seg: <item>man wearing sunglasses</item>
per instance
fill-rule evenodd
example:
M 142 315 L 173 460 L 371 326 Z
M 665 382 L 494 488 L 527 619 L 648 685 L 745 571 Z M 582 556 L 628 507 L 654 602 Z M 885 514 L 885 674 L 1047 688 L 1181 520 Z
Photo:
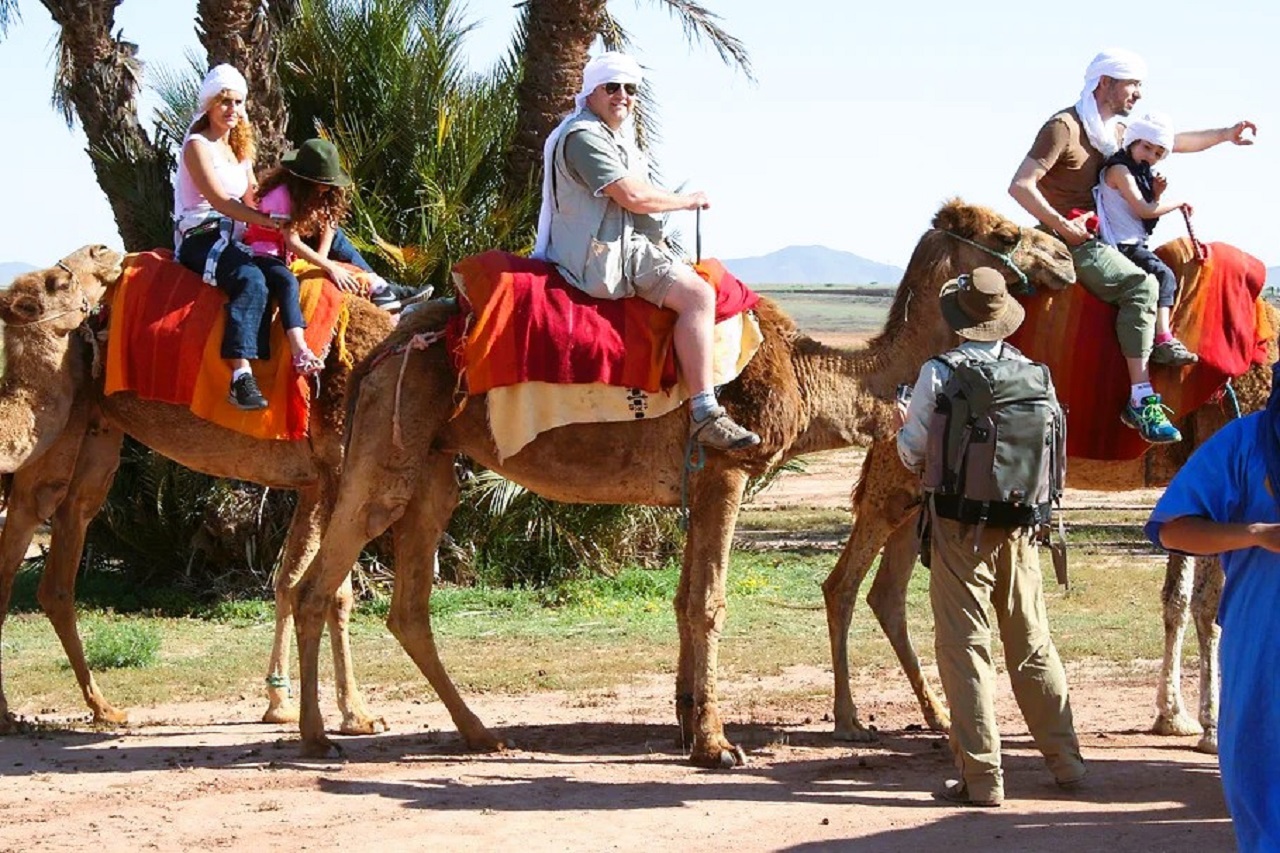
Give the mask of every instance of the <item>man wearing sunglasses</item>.
M 635 144 L 632 112 L 643 73 L 634 59 L 619 52 L 606 52 L 586 63 L 582 89 L 575 99 L 575 108 L 550 135 L 544 147 L 544 173 L 542 201 L 534 256 L 555 263 L 568 282 L 594 297 L 612 299 L 636 296 L 677 313 L 673 341 L 684 384 L 690 395 L 691 435 L 706 447 L 730 452 L 760 444 L 759 436 L 737 424 L 716 401 L 712 381 L 712 345 L 715 291 L 666 245 L 657 213 L 709 207 L 705 193 L 671 193 L 650 183 L 647 159 Z

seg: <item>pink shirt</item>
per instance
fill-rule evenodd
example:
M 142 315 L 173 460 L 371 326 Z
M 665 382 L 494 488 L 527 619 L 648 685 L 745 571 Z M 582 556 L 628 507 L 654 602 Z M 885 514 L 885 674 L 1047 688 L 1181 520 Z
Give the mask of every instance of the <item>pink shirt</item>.
M 258 255 L 267 255 L 282 258 L 286 255 L 283 234 L 279 229 L 272 229 L 252 224 L 246 232 L 244 240 L 252 251 Z M 291 216 L 293 207 L 291 198 L 285 185 L 281 184 L 270 191 L 259 200 L 258 209 L 264 213 Z

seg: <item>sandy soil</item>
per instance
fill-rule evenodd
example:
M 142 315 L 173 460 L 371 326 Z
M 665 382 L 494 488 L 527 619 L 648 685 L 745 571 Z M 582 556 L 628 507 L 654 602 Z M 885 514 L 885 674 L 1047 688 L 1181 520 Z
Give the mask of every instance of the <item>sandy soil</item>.
M 1232 843 L 1213 758 L 1193 753 L 1191 740 L 1148 736 L 1153 676 L 1071 669 L 1074 705 L 1090 776 L 1083 791 L 1059 792 L 1034 752 L 1006 686 L 1000 696 L 1008 801 L 998 810 L 967 810 L 935 803 L 929 794 L 951 771 L 941 737 L 919 729 L 914 703 L 897 671 L 861 673 L 855 686 L 863 717 L 881 728 L 878 744 L 835 744 L 824 719 L 830 689 L 828 672 L 799 667 L 778 677 L 723 685 L 729 735 L 746 748 L 750 763 L 734 771 L 703 771 L 687 765 L 677 744 L 668 677 L 656 676 L 603 693 L 471 697 L 472 708 L 517 749 L 489 756 L 467 753 L 441 706 L 429 697 L 416 702 L 370 700 L 393 726 L 386 735 L 342 739 L 345 759 L 300 761 L 293 731 L 256 722 L 261 707 L 253 696 L 229 703 L 133 709 L 134 724 L 118 730 L 58 730 L 6 737 L 0 743 L 0 850 L 268 849 L 282 844 L 302 850 L 675 850 L 679 849 L 798 850 L 856 849 L 871 851 L 938 849 L 1010 851 L 1229 849 Z

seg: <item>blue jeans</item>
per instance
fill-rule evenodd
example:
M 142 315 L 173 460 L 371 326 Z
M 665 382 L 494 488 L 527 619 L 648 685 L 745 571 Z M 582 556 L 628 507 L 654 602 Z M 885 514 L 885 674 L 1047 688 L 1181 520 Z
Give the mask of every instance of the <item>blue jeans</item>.
M 223 250 L 216 267 L 215 275 L 218 287 L 228 295 L 226 327 L 221 345 L 221 356 L 225 359 L 265 359 L 270 357 L 269 343 L 271 314 L 269 303 L 273 300 L 279 306 L 281 322 L 286 331 L 296 328 L 305 328 L 299 302 L 299 282 L 281 259 L 267 256 L 256 256 L 241 244 L 233 242 Z M 215 232 L 184 239 L 177 258 L 184 266 L 202 275 L 206 258 L 218 237 Z
M 373 272 L 372 268 L 345 234 L 341 228 L 337 228 L 332 243 L 328 257 L 333 260 L 350 264 L 366 272 Z
M 1155 277 L 1158 283 L 1157 307 L 1165 307 L 1170 308 L 1174 305 L 1178 282 L 1171 268 L 1156 255 L 1146 244 L 1119 244 L 1117 248 L 1139 268 Z

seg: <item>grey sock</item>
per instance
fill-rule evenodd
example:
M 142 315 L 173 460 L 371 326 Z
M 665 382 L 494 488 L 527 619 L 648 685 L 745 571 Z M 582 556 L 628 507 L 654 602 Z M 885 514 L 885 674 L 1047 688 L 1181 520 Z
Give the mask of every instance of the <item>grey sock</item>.
M 689 400 L 692 418 L 697 421 L 702 421 L 707 419 L 718 407 L 714 392 L 710 391 L 706 391 L 693 395 Z

